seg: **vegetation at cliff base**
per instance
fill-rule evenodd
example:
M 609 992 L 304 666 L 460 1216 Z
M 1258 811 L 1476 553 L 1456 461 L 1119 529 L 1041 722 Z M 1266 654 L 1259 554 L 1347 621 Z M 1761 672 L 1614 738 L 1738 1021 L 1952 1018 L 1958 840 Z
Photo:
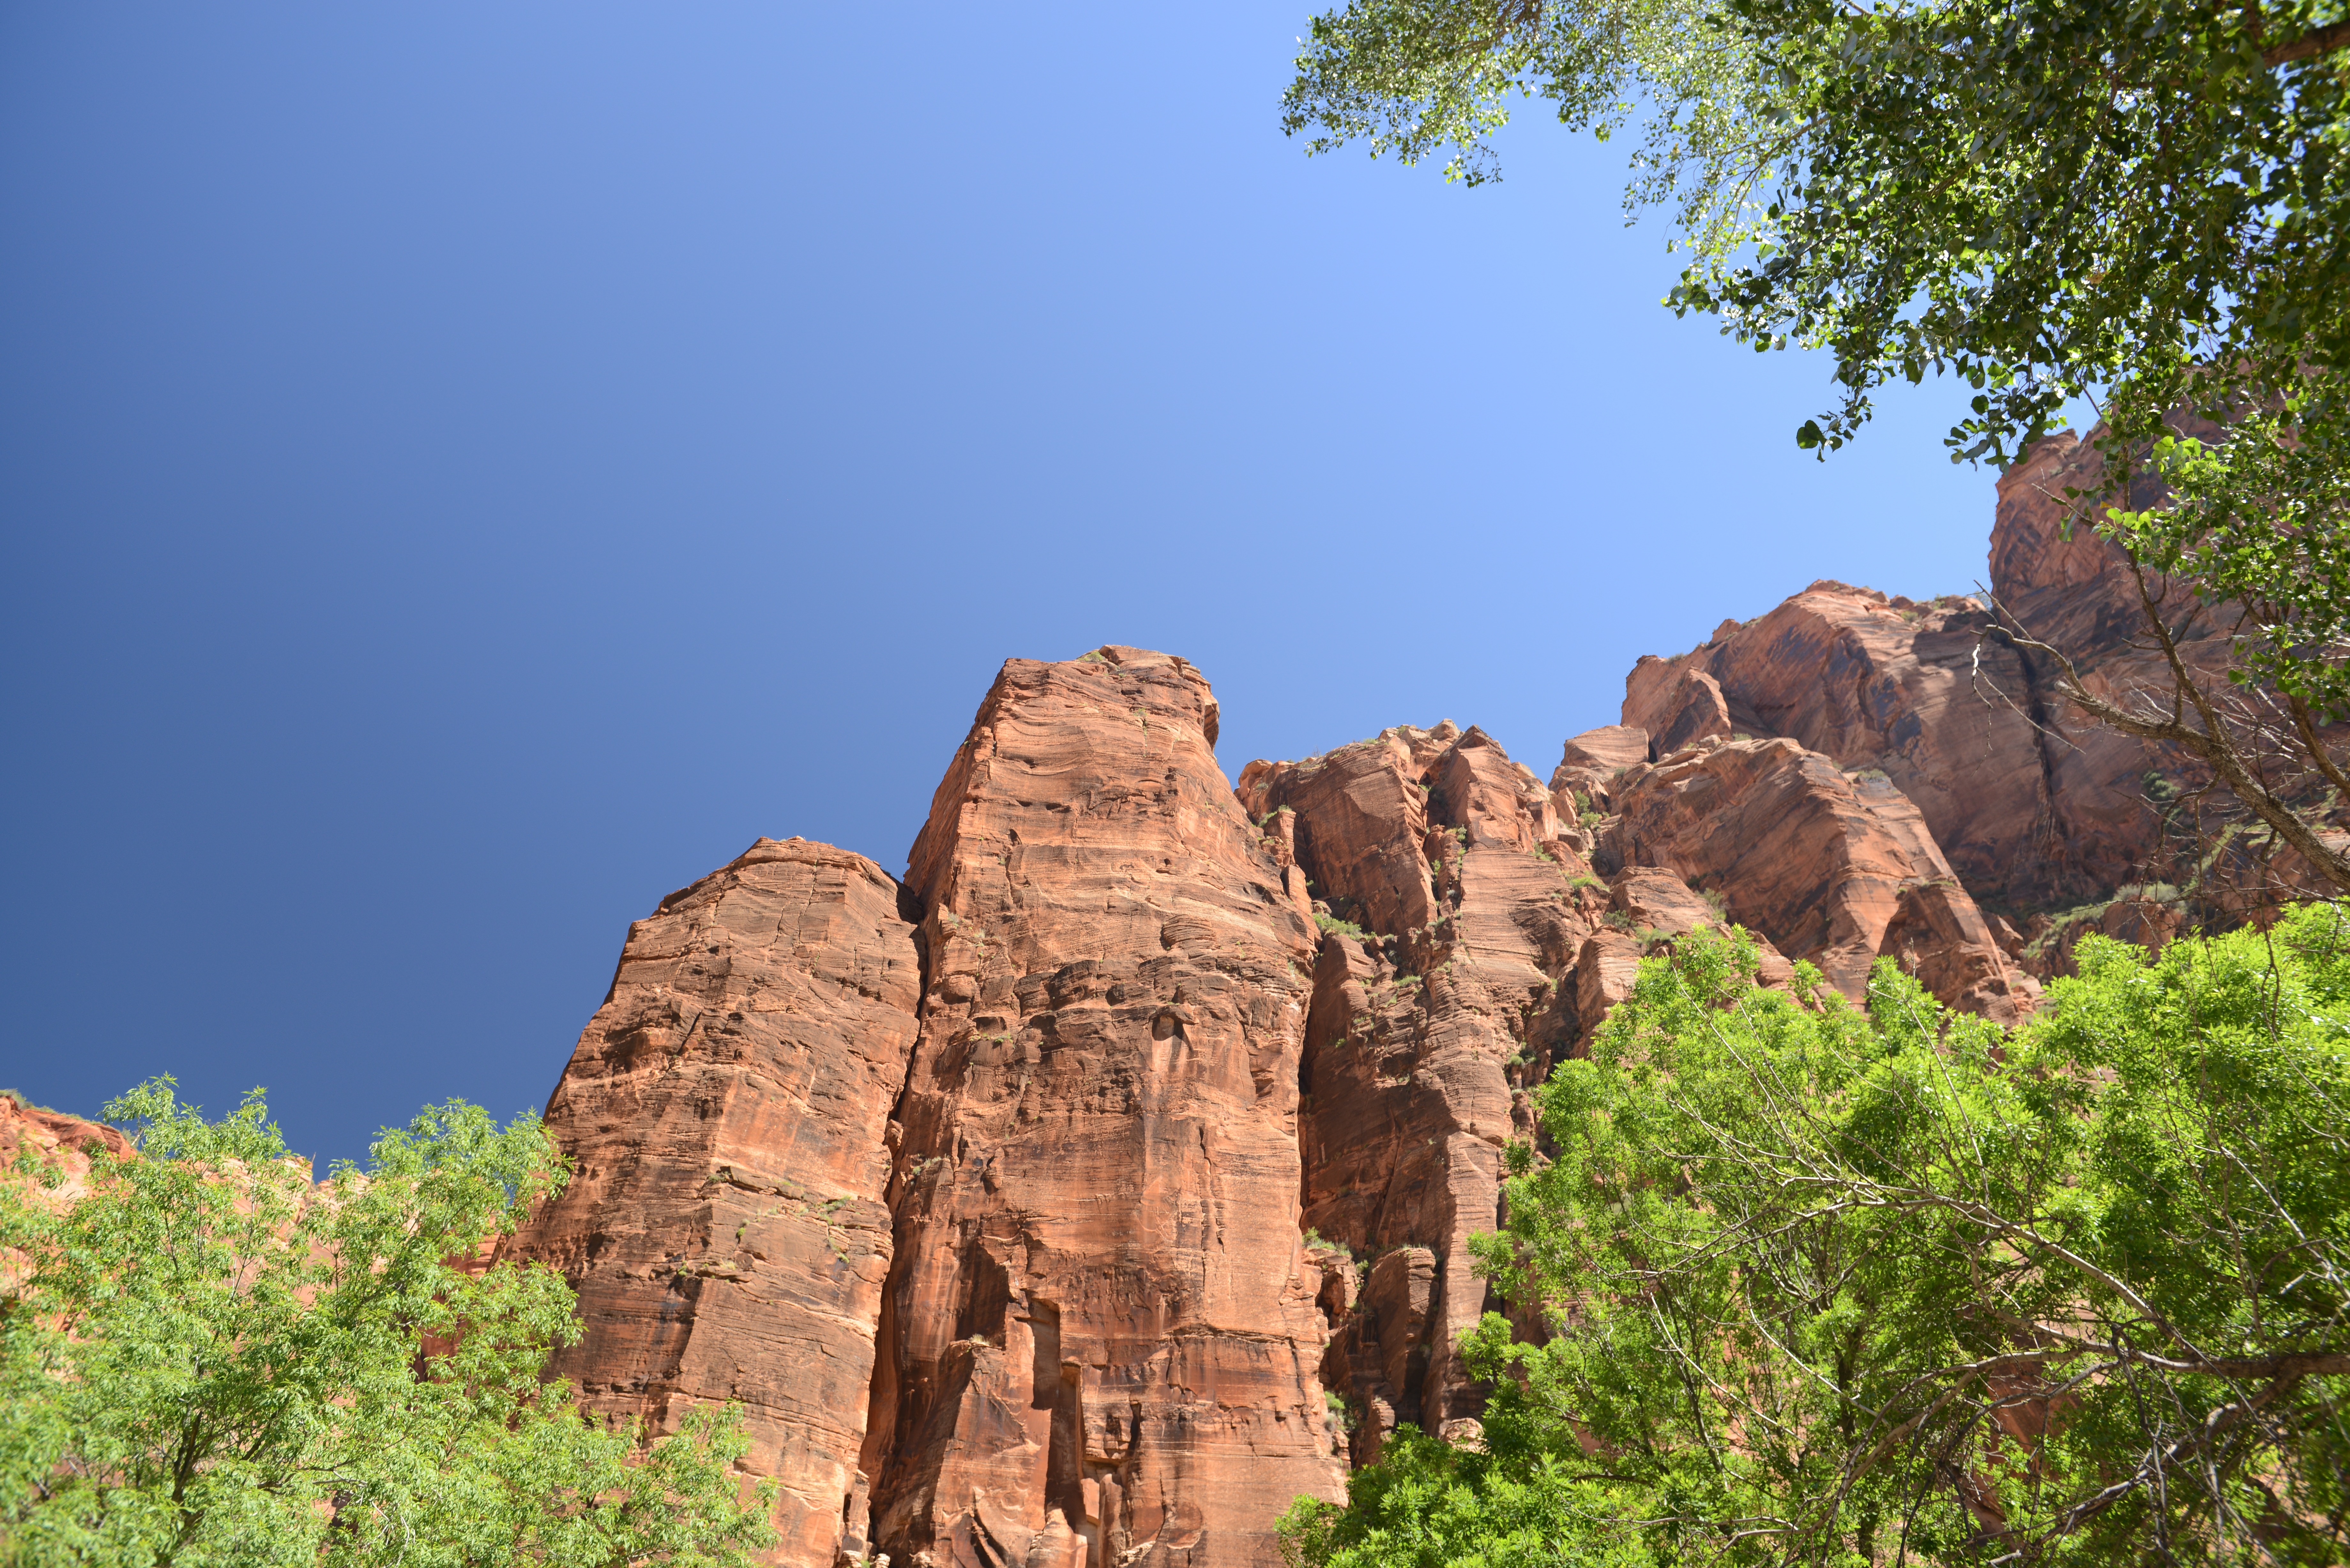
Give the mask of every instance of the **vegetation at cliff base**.
M 1508 1297 L 1548 1324 L 1538 1345 L 1489 1314 L 1467 1354 L 1493 1391 L 1481 1438 L 1447 1444 L 1403 1428 L 1338 1507 L 1301 1499 L 1283 1531 L 1293 1563 L 1333 1568 L 1487 1564 L 2338 1563 L 2350 1547 L 2350 919 L 2333 906 L 2293 909 L 2272 929 L 2174 941 L 2160 956 L 2092 935 L 2041 1014 L 2014 1033 L 1943 1009 L 1887 961 L 1877 965 L 1866 1009 L 1848 1004 L 1799 964 L 1794 995 L 1752 985 L 1753 948 L 1741 936 L 1694 936 L 1644 969 L 1585 1059 L 1562 1063 L 1540 1094 L 1551 1158 L 1513 1147 L 1505 1232 L 1481 1242 L 1483 1262 Z
M 462 1268 L 564 1179 L 559 1157 L 533 1116 L 500 1127 L 477 1107 L 452 1102 L 379 1137 L 365 1169 L 344 1164 L 314 1187 L 306 1162 L 290 1157 L 258 1094 L 217 1122 L 177 1103 L 167 1079 L 145 1085 L 104 1107 L 105 1119 L 134 1131 L 136 1152 L 117 1158 L 95 1144 L 86 1186 L 26 1151 L 0 1179 L 0 1563 L 15 1568 L 359 1568 L 363 1565 L 733 1568 L 771 1545 L 771 1489 L 743 1490 L 733 1465 L 747 1450 L 738 1411 L 702 1408 L 647 1451 L 637 1430 L 592 1419 L 561 1382 L 540 1380 L 550 1350 L 577 1337 L 572 1292 L 539 1264 Z

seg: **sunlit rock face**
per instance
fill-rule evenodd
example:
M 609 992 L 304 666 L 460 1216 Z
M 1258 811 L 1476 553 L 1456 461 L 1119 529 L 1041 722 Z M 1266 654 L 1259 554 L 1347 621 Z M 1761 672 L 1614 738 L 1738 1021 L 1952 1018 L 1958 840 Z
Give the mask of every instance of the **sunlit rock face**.
M 1273 1568 L 1278 1519 L 1297 1495 L 1334 1498 L 1403 1423 L 1472 1441 L 1485 1395 L 1460 1360 L 1460 1335 L 1488 1309 L 1540 1335 L 1541 1312 L 1498 1298 L 1474 1271 L 1471 1239 L 1498 1227 L 1506 1148 L 1538 1137 L 1529 1095 L 1558 1060 L 1585 1052 L 1649 955 L 1731 921 L 1755 938 L 1761 983 L 1787 986 L 1800 960 L 1852 998 L 1890 958 L 1948 1005 L 2012 1023 L 2037 1002 L 2018 924 L 2130 877 L 2157 841 L 2139 778 L 2176 763 L 2046 711 L 2043 678 L 1970 597 L 1917 601 L 1824 581 L 1684 655 L 1643 659 L 1628 676 L 1622 722 L 1566 738 L 1547 784 L 1477 727 L 1399 725 L 1323 755 L 1220 769 L 1216 698 L 1182 658 L 1113 645 L 1066 662 L 1006 662 L 941 782 L 900 883 L 862 857 L 803 840 L 764 841 L 639 921 L 548 1110 L 579 1176 L 508 1249 L 559 1266 L 579 1287 L 586 1337 L 556 1361 L 598 1407 L 669 1428 L 691 1403 L 739 1401 L 755 1442 L 746 1469 L 782 1483 L 780 1563 L 816 1567 L 885 1552 L 898 1568 Z M 2056 441 L 2003 480 L 1992 576 L 2008 607 L 2113 679 L 2133 678 L 2123 581 L 2106 545 L 2061 536 L 2050 507 L 2081 453 Z
M 921 971 L 915 927 L 900 914 L 899 886 L 865 857 L 816 843 L 762 839 L 730 865 L 669 898 L 630 929 L 608 997 L 588 1025 L 547 1107 L 546 1123 L 576 1166 L 572 1181 L 507 1248 L 562 1269 L 578 1292 L 584 1338 L 555 1357 L 553 1371 L 574 1380 L 594 1407 L 667 1431 L 695 1403 L 741 1402 L 754 1447 L 745 1468 L 781 1482 L 782 1562 L 829 1565 L 841 1542 L 863 1449 L 883 1290 L 893 1256 L 888 1132 L 916 1036 Z

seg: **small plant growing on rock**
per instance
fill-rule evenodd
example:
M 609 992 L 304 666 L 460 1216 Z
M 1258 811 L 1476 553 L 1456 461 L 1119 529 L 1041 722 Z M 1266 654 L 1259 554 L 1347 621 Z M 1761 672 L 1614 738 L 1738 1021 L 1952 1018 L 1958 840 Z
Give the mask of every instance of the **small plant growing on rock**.
M 1337 918 L 1332 915 L 1316 911 L 1315 918 L 1317 927 L 1326 933 L 1333 933 L 1358 940 L 1366 938 L 1366 933 L 1358 925 Z

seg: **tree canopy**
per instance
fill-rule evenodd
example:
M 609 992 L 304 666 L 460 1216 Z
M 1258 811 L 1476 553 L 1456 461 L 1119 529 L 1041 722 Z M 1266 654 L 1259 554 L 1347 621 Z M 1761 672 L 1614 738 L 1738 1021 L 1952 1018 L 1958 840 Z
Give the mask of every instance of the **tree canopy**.
M 2272 931 L 2176 940 L 2161 956 L 2093 936 L 2040 1016 L 2014 1034 L 1945 1011 L 1887 961 L 1859 1010 L 1799 971 L 1793 996 L 1752 985 L 1751 944 L 1700 935 L 1645 967 L 1586 1059 L 1561 1064 L 1540 1095 L 1553 1158 L 1513 1147 L 1505 1232 L 1483 1243 L 1492 1275 L 1548 1326 L 1536 1345 L 1490 1314 L 1467 1353 L 1494 1389 L 1481 1443 L 1451 1445 L 1407 1431 L 1352 1482 L 1347 1509 L 1301 1500 L 1285 1528 L 1295 1559 L 1332 1568 L 1525 1563 L 2338 1563 L 2350 1543 L 2350 918 L 2322 905 L 2292 911 Z
M 592 1418 L 563 1383 L 540 1381 L 550 1348 L 576 1337 L 572 1292 L 544 1265 L 463 1266 L 565 1179 L 552 1142 L 531 1116 L 501 1128 L 477 1107 L 452 1101 L 378 1137 L 365 1169 L 345 1163 L 314 1188 L 307 1162 L 290 1157 L 257 1092 L 230 1116 L 209 1122 L 159 1080 L 109 1104 L 102 1115 L 136 1133 L 136 1152 L 119 1158 L 94 1145 L 86 1191 L 72 1195 L 26 1150 L 0 1189 L 0 1563 L 47 1568 L 294 1568 L 677 1565 L 747 1565 L 770 1541 L 771 1489 L 743 1490 L 733 1467 L 747 1449 L 738 1412 L 702 1408 L 645 1452 L 637 1429 Z
M 1323 151 L 1357 140 L 1411 161 L 1442 152 L 1449 175 L 1476 183 L 1499 173 L 1492 138 L 1519 96 L 1550 99 L 1570 127 L 1641 129 L 1629 202 L 1673 201 L 1690 263 L 1670 304 L 1720 316 L 1726 332 L 1759 348 L 1796 341 L 1833 350 L 1844 403 L 1804 430 L 1805 443 L 1836 445 L 1855 433 L 1875 387 L 1942 369 L 1968 380 L 1976 397 L 1950 439 L 1960 454 L 2011 458 L 2077 395 L 2133 389 L 2158 415 L 2195 390 L 2199 373 L 2241 362 L 2272 387 L 2301 363 L 2339 369 L 2350 348 L 2350 21 L 2340 0 L 2220 7 L 2176 0 L 1920 0 L 1875 6 L 1825 0 L 1359 0 L 1316 18 L 1284 102 L 1284 127 Z

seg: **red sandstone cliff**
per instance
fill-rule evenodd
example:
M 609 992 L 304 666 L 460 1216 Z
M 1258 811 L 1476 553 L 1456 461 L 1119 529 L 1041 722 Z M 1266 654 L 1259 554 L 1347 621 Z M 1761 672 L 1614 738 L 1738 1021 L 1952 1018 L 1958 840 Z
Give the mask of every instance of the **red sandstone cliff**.
M 1700 927 L 1740 922 L 1757 939 L 1762 982 L 1784 984 L 1803 960 L 1856 999 L 1888 957 L 1948 1004 L 2012 1023 L 2036 1000 L 2012 915 L 2109 894 L 2160 838 L 2146 778 L 2185 776 L 2160 754 L 2046 711 L 2043 677 L 1971 598 L 1919 603 L 1824 581 L 1678 659 L 1643 659 L 1628 678 L 1623 722 L 1569 738 L 1547 785 L 1479 729 L 1397 727 L 1319 757 L 1249 763 L 1233 788 L 1214 760 L 1218 707 L 1204 678 L 1180 658 L 1110 646 L 1067 663 L 1007 662 L 939 787 L 901 887 L 858 855 L 768 839 L 639 921 L 548 1113 L 580 1176 L 514 1245 L 557 1262 L 579 1286 L 588 1337 L 557 1363 L 600 1405 L 666 1423 L 689 1401 L 740 1400 L 758 1443 L 749 1468 L 784 1482 L 782 1562 L 810 1568 L 884 1552 L 900 1568 L 1270 1568 L 1277 1518 L 1298 1493 L 1331 1497 L 1401 1422 L 1466 1437 L 1482 1406 L 1455 1345 L 1493 1299 L 1472 1268 L 1470 1238 L 1496 1227 L 1503 1149 L 1535 1134 L 1526 1092 L 1627 993 L 1641 959 Z M 2145 677 L 2111 551 L 2054 524 L 2074 448 L 2056 441 L 2003 480 L 1992 573 L 2006 611 L 2116 683 Z M 2177 913 L 2141 898 L 2102 909 L 2101 928 L 2159 937 Z
M 95 1147 L 118 1158 L 130 1152 L 130 1137 L 115 1127 L 86 1118 L 28 1105 L 11 1092 L 0 1092 L 0 1168 L 11 1167 L 28 1151 L 36 1165 L 54 1172 L 55 1185 L 48 1189 L 57 1201 L 69 1201 L 84 1194 L 90 1166 L 89 1151 Z
M 670 898 L 631 929 L 606 1002 L 589 1023 L 546 1109 L 547 1126 L 577 1165 L 572 1184 L 507 1246 L 560 1267 L 578 1292 L 585 1337 L 554 1362 L 593 1404 L 666 1430 L 695 1402 L 742 1402 L 754 1445 L 747 1468 L 782 1482 L 783 1563 L 829 1564 L 856 1493 L 883 1284 L 893 1256 L 886 1136 L 914 1040 L 921 977 L 913 926 L 900 916 L 898 884 L 864 857 L 816 843 L 761 839 L 733 863 Z
M 1402 727 L 1305 763 L 1250 764 L 1240 794 L 1254 817 L 1294 819 L 1297 860 L 1331 907 L 1365 928 L 1362 935 L 1336 929 L 1321 938 L 1301 1074 L 1305 1223 L 1336 1246 L 1316 1252 L 1326 1273 L 1325 1305 L 1339 1332 L 1323 1376 L 1357 1417 L 1351 1454 L 1364 1463 L 1399 1420 L 1442 1432 L 1482 1407 L 1451 1344 L 1485 1309 L 1486 1285 L 1472 1273 L 1469 1237 L 1495 1228 L 1502 1148 L 1525 1127 L 1513 1089 L 1526 1083 L 1533 1053 L 1562 1034 L 1558 979 L 1590 922 L 1569 881 L 1590 868 L 1565 841 L 1548 791 L 1481 731 Z M 1351 1254 L 1381 1254 L 1357 1288 Z
M 1882 776 L 1916 806 L 1939 851 L 1970 894 L 2000 913 L 2002 938 L 2044 933 L 2031 960 L 2043 971 L 2060 969 L 2079 929 L 2160 936 L 2183 915 L 2182 885 L 2220 919 L 2315 882 L 2294 859 L 2261 849 L 2244 810 L 2189 758 L 2087 720 L 2054 696 L 2052 657 L 2022 647 L 2013 632 L 2061 650 L 2093 691 L 2112 701 L 2139 693 L 2168 708 L 2170 674 L 2145 633 L 2140 587 L 2121 551 L 2072 514 L 2101 479 L 2095 452 L 2066 433 L 2043 442 L 2002 477 L 1990 555 L 1991 595 L 1918 600 L 1821 580 L 1752 621 L 1725 621 L 1703 646 L 1674 658 L 1644 657 L 1627 678 L 1623 722 L 1649 733 L 1653 757 L 1708 736 L 1788 737 L 1855 774 Z M 2147 583 L 2179 637 L 2182 659 L 2210 691 L 2225 691 L 2226 618 L 2160 578 Z M 1553 784 L 1595 777 L 1590 758 L 1569 753 Z M 2132 504 L 2151 504 L 2158 493 L 2147 481 Z M 2174 882 L 2144 896 L 2127 888 Z
M 941 1564 L 1163 1563 L 1210 1568 L 1274 1561 L 1274 1521 L 1298 1493 L 1337 1496 L 1341 1479 L 1316 1374 L 1326 1334 L 1300 1246 L 1297 1097 L 1314 939 L 1272 850 L 1243 815 L 1212 756 L 1218 710 L 1205 680 L 1180 658 L 1112 647 L 1071 663 L 1008 662 L 938 791 L 907 875 L 922 901 L 928 964 L 921 1030 L 903 1104 L 892 1192 L 900 1248 L 887 1297 L 868 1459 L 876 1546 Z

